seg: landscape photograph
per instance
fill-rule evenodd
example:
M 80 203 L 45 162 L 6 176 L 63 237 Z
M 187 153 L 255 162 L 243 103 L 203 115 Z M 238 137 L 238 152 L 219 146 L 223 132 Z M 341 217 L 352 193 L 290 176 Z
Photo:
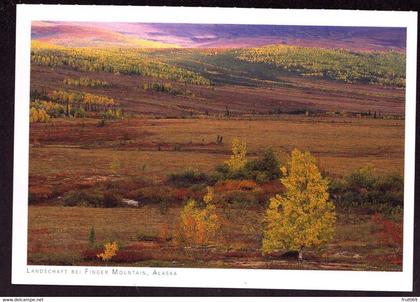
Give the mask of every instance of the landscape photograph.
M 406 28 L 388 27 L 309 26 L 287 25 L 88 22 L 31 21 L 28 220 L 27 265 L 112 266 L 136 267 L 377 271 L 402 271 L 403 241 L 406 66 Z

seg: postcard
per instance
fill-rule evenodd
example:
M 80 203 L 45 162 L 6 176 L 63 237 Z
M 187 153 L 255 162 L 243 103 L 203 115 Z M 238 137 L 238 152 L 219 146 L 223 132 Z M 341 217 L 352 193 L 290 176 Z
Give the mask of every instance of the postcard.
M 413 255 L 417 13 L 411 12 L 214 8 L 42 5 L 17 5 L 13 243 L 12 280 L 14 284 L 138 286 L 412 291 Z

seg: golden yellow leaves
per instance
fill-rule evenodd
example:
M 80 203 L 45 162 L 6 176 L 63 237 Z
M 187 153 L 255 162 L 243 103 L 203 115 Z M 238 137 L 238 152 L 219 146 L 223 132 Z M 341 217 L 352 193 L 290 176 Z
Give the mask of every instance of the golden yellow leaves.
M 30 110 L 30 122 L 32 123 L 36 122 L 47 123 L 50 119 L 50 117 L 45 110 L 32 107 Z
M 315 158 L 308 152 L 302 152 L 296 149 L 292 151 L 289 165 L 289 169 L 283 168 L 282 172 L 287 175 L 280 180 L 287 190 L 283 196 L 277 195 L 271 199 L 265 217 L 266 225 L 262 247 L 263 253 L 269 253 L 277 249 L 294 250 L 298 250 L 305 247 L 317 246 L 332 239 L 336 219 L 334 206 L 328 199 L 328 181 L 322 177 L 317 167 Z
M 211 187 L 207 187 L 207 194 L 203 197 L 203 201 L 208 205 L 214 200 L 214 189 Z
M 114 241 L 115 242 L 110 242 L 105 244 L 104 246 L 104 250 L 103 252 L 96 255 L 99 258 L 103 261 L 107 261 L 109 260 L 116 255 L 119 248 L 116 242 Z
M 205 205 L 204 207 L 200 207 L 195 200 L 191 199 L 184 207 L 181 212 L 180 219 L 179 240 L 188 244 L 197 245 L 207 245 L 210 243 L 217 241 L 218 236 L 221 225 L 221 223 L 216 211 L 216 207 L 213 203 L 214 195 L 214 191 L 212 187 L 207 187 L 207 193 L 203 199 Z
M 240 141 L 237 137 L 232 140 L 232 154 L 230 158 L 230 159 L 225 162 L 228 166 L 231 171 L 237 171 L 243 168 L 247 162 L 246 157 L 246 151 L 247 153 L 246 145 L 245 143 Z

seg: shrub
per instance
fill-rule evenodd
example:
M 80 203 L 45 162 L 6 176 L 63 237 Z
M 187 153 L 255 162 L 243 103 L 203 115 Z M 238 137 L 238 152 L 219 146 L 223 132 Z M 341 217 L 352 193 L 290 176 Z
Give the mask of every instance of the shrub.
M 63 202 L 64 200 L 64 206 L 77 206 L 100 207 L 116 207 L 122 205 L 120 197 L 114 193 L 110 192 L 106 192 L 103 194 L 86 192 L 84 191 L 70 191 L 64 195 Z
M 267 182 L 271 180 L 278 179 L 281 175 L 280 167 L 280 163 L 272 149 L 268 149 L 263 153 L 262 157 L 252 161 L 249 161 L 245 167 L 246 170 L 249 175 L 259 183 L 263 183 Z
M 277 158 L 273 150 L 267 149 L 260 158 L 253 160 L 245 161 L 241 167 L 236 169 L 232 169 L 227 162 L 223 164 L 216 167 L 216 178 L 220 180 L 235 179 L 239 180 L 243 180 L 247 179 L 256 181 L 259 184 L 265 183 L 279 178 L 281 175 L 280 166 L 280 162 Z M 233 154 L 232 156 L 234 159 L 235 157 Z M 231 157 L 231 161 L 233 160 Z
M 209 185 L 210 184 L 214 183 L 214 180 L 208 175 L 202 172 L 198 172 L 194 170 L 190 169 L 177 173 L 173 173 L 168 176 L 168 181 L 172 183 L 174 185 L 180 187 L 188 187 L 192 185 L 201 184 Z
M 102 253 L 97 254 L 97 257 L 103 261 L 108 261 L 112 258 L 117 254 L 119 248 L 117 243 L 115 242 L 109 242 L 104 245 L 104 249 Z
M 255 179 L 257 183 L 261 184 L 270 181 L 270 177 L 267 172 L 257 172 L 256 175 Z
M 71 108 L 70 112 L 70 116 L 71 115 L 76 118 L 85 118 L 87 115 L 86 111 L 82 108 Z
M 120 119 L 122 118 L 122 114 L 121 110 L 107 110 L 101 113 L 101 119 L 104 120 Z
M 220 219 L 217 214 L 215 205 L 213 204 L 214 192 L 212 188 L 208 186 L 208 191 L 203 200 L 204 204 L 201 207 L 194 199 L 190 199 L 181 211 L 180 220 L 178 239 L 181 242 L 192 245 L 206 245 L 218 241 L 219 232 L 221 225 Z
M 371 219 L 374 224 L 378 229 L 379 233 L 378 232 L 378 237 L 381 243 L 387 246 L 394 247 L 398 253 L 402 249 L 403 245 L 403 226 L 402 222 L 394 222 L 388 219 L 385 219 L 381 214 L 377 213 L 372 215 Z
M 71 206 L 69 207 L 75 206 L 82 205 L 86 205 L 88 204 L 88 200 L 89 198 L 87 194 L 83 192 L 75 191 L 70 191 L 64 195 L 63 202 L 64 200 L 64 206 Z
M 373 188 L 377 180 L 377 178 L 374 174 L 374 170 L 371 166 L 367 166 L 357 170 L 345 177 L 345 180 L 347 188 L 353 191 L 357 191 L 358 192 L 365 190 L 369 190 Z
M 375 175 L 373 168 L 368 166 L 357 170 L 348 175 L 343 178 L 331 180 L 330 192 L 337 205 L 343 208 L 356 207 L 361 207 L 368 208 L 367 206 L 372 205 L 383 204 L 392 207 L 403 207 L 403 197 L 404 185 L 403 177 L 396 174 L 381 176 Z

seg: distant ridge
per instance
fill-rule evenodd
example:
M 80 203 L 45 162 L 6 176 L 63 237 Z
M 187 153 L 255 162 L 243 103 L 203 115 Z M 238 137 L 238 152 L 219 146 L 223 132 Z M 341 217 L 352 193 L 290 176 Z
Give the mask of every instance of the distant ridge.
M 304 26 L 242 25 L 210 24 L 155 24 L 133 23 L 55 22 L 37 22 L 32 22 L 32 39 L 55 45 L 71 47 L 107 47 L 111 46 L 124 47 L 153 48 L 238 48 L 259 47 L 267 45 L 282 44 L 309 47 L 334 48 L 341 48 L 351 50 L 388 50 L 405 51 L 406 45 L 406 33 L 404 28 L 352 27 Z
M 71 47 L 108 47 L 112 46 L 125 47 L 154 48 L 179 48 L 178 45 L 141 39 L 109 30 L 92 27 L 87 27 L 75 25 L 51 25 L 43 23 L 41 24 L 32 24 L 32 40 L 46 43 L 52 45 Z

